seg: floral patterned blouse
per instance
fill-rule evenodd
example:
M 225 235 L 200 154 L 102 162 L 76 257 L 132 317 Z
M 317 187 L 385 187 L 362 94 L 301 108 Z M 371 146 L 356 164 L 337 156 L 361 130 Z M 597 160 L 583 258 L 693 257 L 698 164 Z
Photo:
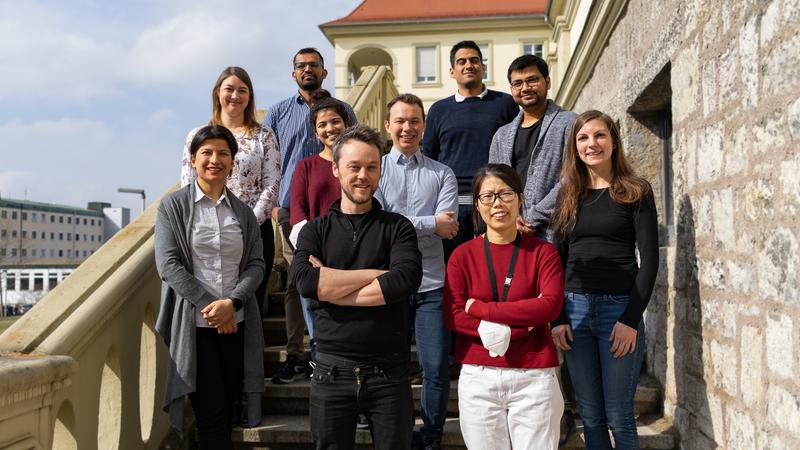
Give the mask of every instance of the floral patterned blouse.
M 259 125 L 251 134 L 233 133 L 237 141 L 238 147 L 232 173 L 225 185 L 243 202 L 251 207 L 260 225 L 271 218 L 271 209 L 277 204 L 280 182 L 280 154 L 278 144 L 274 134 L 270 128 Z M 196 179 L 197 174 L 191 163 L 191 159 L 189 147 L 194 136 L 201 127 L 197 127 L 189 132 L 183 152 L 181 175 L 181 187 L 191 183 Z

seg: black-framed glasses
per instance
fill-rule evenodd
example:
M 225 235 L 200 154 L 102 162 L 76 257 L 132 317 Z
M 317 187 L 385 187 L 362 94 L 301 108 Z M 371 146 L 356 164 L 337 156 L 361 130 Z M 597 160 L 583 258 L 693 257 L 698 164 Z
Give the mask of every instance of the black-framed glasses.
M 539 76 L 533 76 L 522 80 L 516 80 L 510 83 L 511 88 L 515 90 L 520 90 L 523 86 L 523 84 L 532 87 L 540 85 L 542 82 L 543 78 Z
M 307 62 L 298 62 L 294 63 L 294 66 L 295 70 L 301 70 L 299 71 L 305 70 L 306 67 L 309 67 L 313 69 L 317 69 L 322 67 L 322 63 L 318 61 L 309 61 Z
M 479 194 L 477 198 L 479 203 L 486 206 L 489 206 L 495 203 L 496 199 L 500 199 L 504 203 L 510 203 L 517 197 L 517 193 L 512 189 L 507 189 L 499 192 L 488 192 Z

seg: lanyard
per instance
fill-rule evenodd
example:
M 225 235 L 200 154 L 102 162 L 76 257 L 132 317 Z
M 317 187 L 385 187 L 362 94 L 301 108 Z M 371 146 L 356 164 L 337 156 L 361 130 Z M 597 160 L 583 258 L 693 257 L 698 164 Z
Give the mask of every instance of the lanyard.
M 512 280 L 520 245 L 520 239 L 521 235 L 519 232 L 514 242 L 514 247 L 508 269 L 507 275 L 504 282 L 502 298 L 498 297 L 495 274 L 491 257 L 488 235 L 484 234 L 484 250 L 488 268 L 493 295 L 493 300 L 505 302 Z

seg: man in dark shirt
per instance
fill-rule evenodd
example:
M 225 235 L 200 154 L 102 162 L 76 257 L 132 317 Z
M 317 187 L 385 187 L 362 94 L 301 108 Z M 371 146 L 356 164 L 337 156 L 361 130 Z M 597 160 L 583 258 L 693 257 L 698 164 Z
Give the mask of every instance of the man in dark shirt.
M 475 233 L 472 220 L 471 180 L 478 169 L 487 164 L 491 139 L 497 129 L 513 120 L 519 109 L 510 95 L 487 89 L 483 83 L 484 68 L 480 47 L 473 41 L 463 41 L 454 45 L 450 52 L 450 75 L 456 81 L 458 89 L 455 95 L 436 102 L 430 107 L 423 142 L 423 152 L 426 156 L 443 163 L 451 168 L 456 175 L 459 191 L 459 231 L 455 238 L 443 241 L 445 261 L 458 245 L 474 237 Z
M 409 371 L 410 342 L 408 298 L 418 290 L 422 277 L 421 255 L 418 249 L 416 232 L 410 221 L 401 215 L 384 211 L 373 195 L 378 186 L 381 172 L 381 138 L 378 132 L 366 126 L 358 125 L 345 131 L 335 142 L 333 172 L 341 184 L 342 198 L 331 206 L 331 212 L 306 224 L 300 232 L 292 268 L 292 277 L 300 295 L 311 299 L 317 348 L 310 394 L 310 422 L 316 448 L 350 448 L 354 445 L 356 417 L 360 412 L 367 415 L 375 449 L 407 449 L 411 446 L 412 404 Z
M 508 76 L 512 97 L 522 110 L 512 122 L 499 128 L 491 141 L 489 163 L 503 163 L 513 166 L 520 176 L 524 187 L 523 213 L 518 219 L 518 231 L 525 233 L 531 233 L 553 242 L 553 234 L 549 227 L 551 214 L 556 204 L 559 188 L 559 179 L 567 136 L 577 114 L 564 110 L 546 97 L 551 84 L 548 66 L 542 58 L 534 55 L 524 55 L 515 59 L 508 68 Z M 560 371 L 559 380 L 564 397 L 565 411 L 561 421 L 560 445 L 565 444 L 574 428 L 573 408 L 574 394 L 563 352 L 559 350 Z

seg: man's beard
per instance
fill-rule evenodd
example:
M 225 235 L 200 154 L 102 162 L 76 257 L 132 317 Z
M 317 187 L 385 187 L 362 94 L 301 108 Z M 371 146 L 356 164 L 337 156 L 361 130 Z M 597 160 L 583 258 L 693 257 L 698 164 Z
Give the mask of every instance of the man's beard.
M 314 78 L 313 81 L 301 81 L 299 84 L 300 88 L 305 91 L 309 92 L 314 91 L 320 88 L 322 84 L 320 79 Z

